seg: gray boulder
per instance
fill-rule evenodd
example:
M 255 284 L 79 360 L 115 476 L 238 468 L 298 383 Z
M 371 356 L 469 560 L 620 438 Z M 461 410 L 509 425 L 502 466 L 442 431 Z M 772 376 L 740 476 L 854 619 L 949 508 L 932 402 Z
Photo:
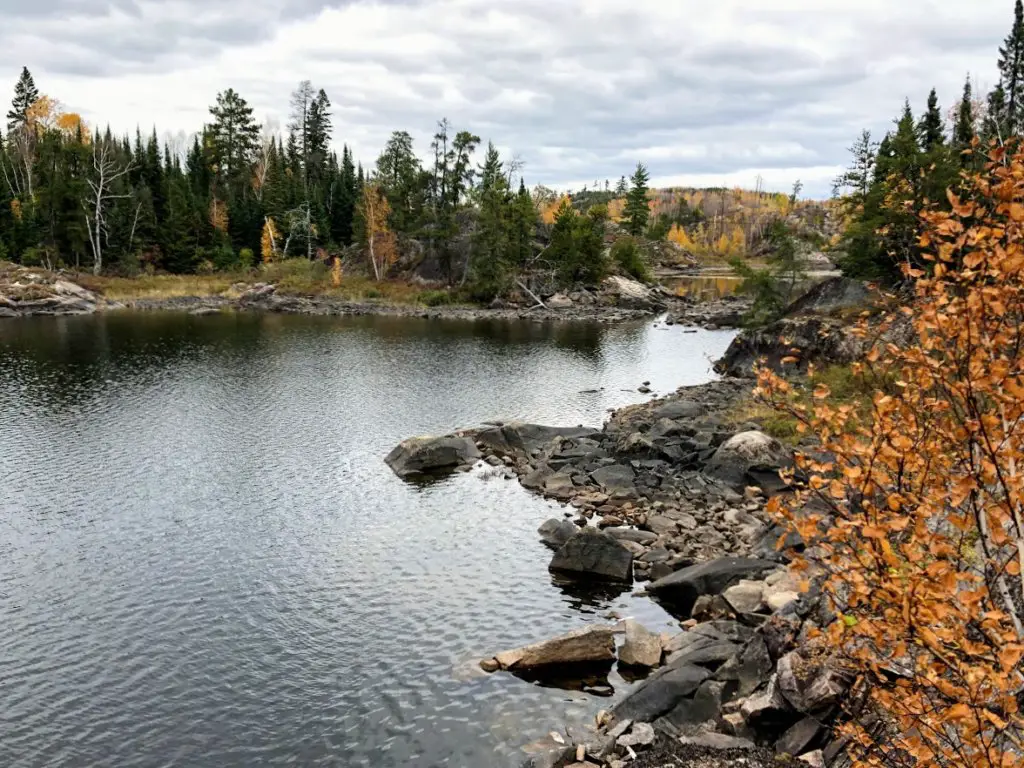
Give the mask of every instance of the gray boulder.
M 467 437 L 445 436 L 447 437 L 416 437 L 407 439 L 394 448 L 385 458 L 385 462 L 398 476 L 403 478 L 452 470 L 465 465 L 470 464 L 481 458 L 481 454 L 473 440 Z
M 775 568 L 777 564 L 772 561 L 733 557 L 727 557 L 700 563 L 677 571 L 648 585 L 647 589 L 656 599 L 678 611 L 685 616 L 689 616 L 695 602 L 701 595 L 719 595 L 729 587 L 745 578 L 759 578 Z
M 619 659 L 620 663 L 632 666 L 639 666 L 653 668 L 660 664 L 662 653 L 661 640 L 659 636 L 651 632 L 638 622 L 629 618 L 625 623 L 625 641 L 619 653 Z
M 560 548 L 573 536 L 579 532 L 579 528 L 569 520 L 552 518 L 548 520 L 539 527 L 538 532 L 542 542 L 550 546 Z
M 556 552 L 549 565 L 550 571 L 570 577 L 631 583 L 632 577 L 633 554 L 623 546 L 612 536 L 592 528 L 586 528 L 573 536 Z
M 751 430 L 733 435 L 719 447 L 704 468 L 704 474 L 721 481 L 736 489 L 740 490 L 752 483 L 762 479 L 757 474 L 751 475 L 751 470 L 755 469 L 770 474 L 774 470 L 777 478 L 777 470 L 790 466 L 793 461 L 792 452 L 784 447 L 779 441 L 757 430 Z

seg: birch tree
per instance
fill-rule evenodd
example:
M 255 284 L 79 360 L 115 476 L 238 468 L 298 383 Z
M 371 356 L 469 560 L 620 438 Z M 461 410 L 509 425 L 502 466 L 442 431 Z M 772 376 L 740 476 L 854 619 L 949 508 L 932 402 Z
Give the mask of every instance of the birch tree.
M 109 236 L 106 218 L 108 205 L 114 200 L 129 198 L 130 194 L 118 194 L 114 188 L 115 182 L 129 173 L 132 168 L 132 164 L 118 160 L 113 142 L 106 140 L 98 140 L 92 144 L 92 168 L 88 182 L 90 193 L 87 200 L 83 204 L 89 242 L 93 255 L 93 274 L 100 275 L 103 264 L 103 247 Z

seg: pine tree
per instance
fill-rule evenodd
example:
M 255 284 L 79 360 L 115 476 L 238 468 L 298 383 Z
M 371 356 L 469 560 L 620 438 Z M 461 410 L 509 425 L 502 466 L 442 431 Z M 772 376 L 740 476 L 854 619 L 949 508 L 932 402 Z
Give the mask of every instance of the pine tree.
M 39 92 L 27 67 L 23 67 L 20 77 L 15 86 L 15 92 L 11 109 L 7 112 L 8 126 L 8 132 L 12 132 L 26 123 L 29 108 L 39 99 Z
M 222 184 L 233 185 L 238 189 L 248 186 L 249 174 L 259 140 L 259 127 L 253 116 L 253 109 L 233 89 L 229 88 L 217 96 L 217 103 L 209 109 L 214 121 L 209 127 L 209 136 L 211 155 L 217 170 L 217 178 Z
M 1005 127 L 1008 135 L 1017 135 L 1024 126 L 1024 0 L 1016 0 L 1013 27 L 999 50 L 999 59 L 998 63 L 1002 85 L 1005 92 Z
M 927 103 L 927 110 L 920 123 L 919 128 L 922 147 L 926 153 L 945 143 L 943 120 L 938 104 L 936 89 L 930 91 Z
M 618 181 L 615 188 L 615 197 L 620 198 L 625 197 L 628 192 L 628 184 L 625 176 L 623 174 Z
M 647 198 L 649 177 L 647 169 L 640 162 L 631 178 L 631 186 L 626 198 L 626 202 L 623 214 L 627 231 L 634 236 L 642 235 L 646 228 L 650 214 L 650 210 Z

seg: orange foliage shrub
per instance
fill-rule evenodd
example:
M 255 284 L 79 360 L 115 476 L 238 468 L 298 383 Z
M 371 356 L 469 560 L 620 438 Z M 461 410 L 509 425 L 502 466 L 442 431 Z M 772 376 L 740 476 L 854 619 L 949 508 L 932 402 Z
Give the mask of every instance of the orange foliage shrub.
M 1023 724 L 1018 699 L 1024 686 L 1024 595 L 1020 579 L 1024 557 L 1024 206 L 1024 153 L 1011 156 L 997 149 L 983 173 L 964 179 L 963 197 L 950 194 L 952 212 L 926 214 L 922 246 L 929 250 L 930 271 L 906 270 L 917 280 L 914 304 L 901 310 L 911 321 L 916 341 L 905 347 L 876 344 L 856 370 L 869 381 L 880 382 L 869 402 L 830 403 L 827 388 L 814 391 L 814 406 L 799 406 L 788 382 L 762 369 L 756 394 L 815 432 L 831 461 L 797 457 L 809 481 L 790 497 L 771 506 L 817 549 L 813 562 L 840 617 L 821 636 L 850 665 L 884 727 L 867 728 L 858 717 L 846 726 L 857 765 L 980 766 L 1007 768 L 1024 764 Z

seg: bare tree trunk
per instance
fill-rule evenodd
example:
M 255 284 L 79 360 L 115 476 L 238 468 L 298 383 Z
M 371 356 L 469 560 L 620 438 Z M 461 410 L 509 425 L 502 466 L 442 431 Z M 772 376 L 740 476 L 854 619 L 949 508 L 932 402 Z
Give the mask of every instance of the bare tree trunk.
M 96 141 L 93 146 L 93 177 L 87 181 L 92 192 L 89 202 L 92 207 L 91 211 L 83 204 L 86 209 L 86 221 L 89 238 L 93 253 L 93 274 L 100 275 L 103 264 L 103 242 L 109 234 L 106 230 L 104 215 L 104 204 L 110 200 L 127 198 L 131 195 L 113 194 L 110 189 L 114 181 L 131 171 L 131 163 L 119 167 L 108 142 Z M 132 232 L 134 237 L 134 223 Z

